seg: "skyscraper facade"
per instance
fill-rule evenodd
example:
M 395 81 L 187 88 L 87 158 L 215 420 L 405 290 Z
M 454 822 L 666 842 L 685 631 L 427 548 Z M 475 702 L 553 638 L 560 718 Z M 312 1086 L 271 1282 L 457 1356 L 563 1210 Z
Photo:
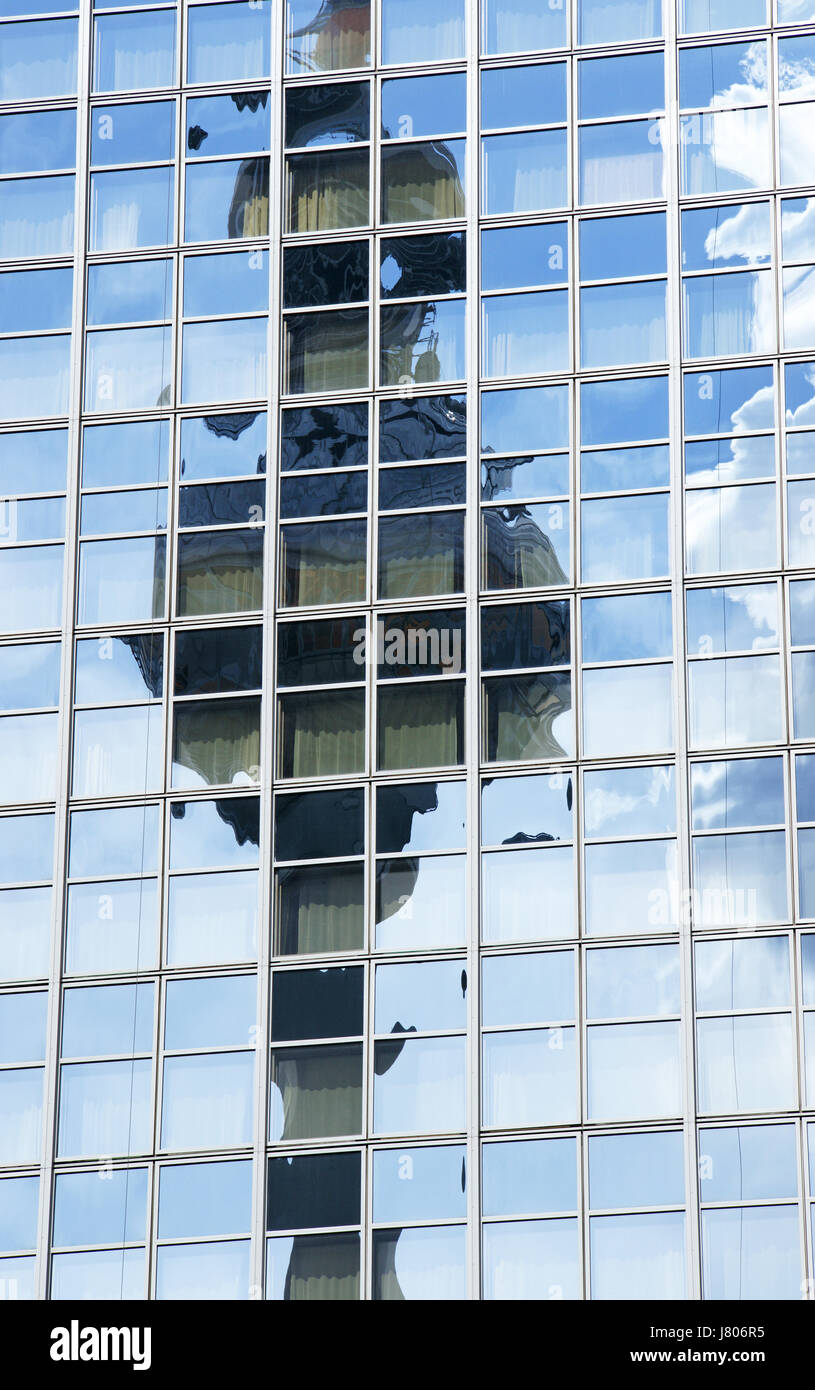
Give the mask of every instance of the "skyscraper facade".
M 812 1296 L 815 1194 L 815 5 L 812 0 L 224 0 L 142 4 L 1 0 L 0 53 L 0 1299 L 782 1299 Z

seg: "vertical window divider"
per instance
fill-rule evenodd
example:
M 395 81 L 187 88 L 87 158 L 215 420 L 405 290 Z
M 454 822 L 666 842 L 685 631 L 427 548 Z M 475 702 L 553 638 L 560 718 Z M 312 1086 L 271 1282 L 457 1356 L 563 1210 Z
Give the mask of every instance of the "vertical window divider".
M 686 1212 L 685 1241 L 689 1299 L 701 1299 L 700 1240 L 695 1088 L 695 1029 L 693 999 L 693 920 L 688 910 L 690 882 L 689 788 L 685 640 L 683 410 L 682 343 L 682 286 L 681 282 L 679 184 L 680 140 L 676 6 L 669 0 L 663 0 L 663 23 L 666 58 L 665 75 L 664 157 L 667 205 L 666 225 L 668 261 L 667 316 L 669 395 L 670 465 L 672 508 L 671 531 L 671 581 L 673 618 L 674 708 L 676 776 L 678 804 L 677 843 L 677 904 L 680 952 L 681 1026 L 683 1066 L 683 1096 L 686 1185 Z
M 467 1185 L 469 1298 L 476 1300 L 481 1297 L 480 1148 L 480 793 L 479 770 L 481 759 L 480 709 L 479 553 L 480 545 L 480 410 L 479 387 L 480 363 L 480 133 L 479 0 L 470 0 L 467 11 L 466 40 L 467 66 L 466 228 L 467 340 L 467 453 L 469 486 L 467 496 L 465 543 L 466 640 L 465 753 L 467 776 L 467 868 L 466 899 L 468 996 L 467 1065 Z
M 264 1296 L 266 1229 L 265 1217 L 268 1115 L 268 1081 L 270 1066 L 270 969 L 274 899 L 273 845 L 276 724 L 276 684 L 277 536 L 280 412 L 280 344 L 282 332 L 282 227 L 284 192 L 283 117 L 283 70 L 285 51 L 285 5 L 281 5 L 272 23 L 270 51 L 271 109 L 269 227 L 269 294 L 267 340 L 267 445 L 263 596 L 263 669 L 260 754 L 259 918 L 257 944 L 257 989 L 254 1140 L 250 1269 L 250 1299 L 259 1300 Z
M 46 1299 L 49 1282 L 52 1194 L 57 1131 L 63 930 L 68 841 L 68 799 L 70 794 L 74 608 L 77 559 L 84 344 L 84 324 L 89 150 L 89 100 L 92 54 L 92 6 L 80 5 L 78 24 L 77 104 L 75 175 L 71 370 L 68 433 L 68 452 L 61 630 L 60 704 L 57 737 L 58 761 L 55 818 L 54 873 L 51 906 L 51 932 L 41 1148 L 35 1298 Z

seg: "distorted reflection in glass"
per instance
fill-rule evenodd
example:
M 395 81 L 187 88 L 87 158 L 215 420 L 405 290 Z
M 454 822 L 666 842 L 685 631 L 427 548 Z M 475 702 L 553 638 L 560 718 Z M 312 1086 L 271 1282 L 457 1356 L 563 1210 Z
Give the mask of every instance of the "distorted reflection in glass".
M 467 1283 L 466 1260 L 466 1226 L 424 1227 L 391 1230 L 376 1230 L 373 1234 L 373 1299 L 378 1300 L 397 1301 L 410 1300 L 430 1301 L 463 1300 L 466 1296 Z

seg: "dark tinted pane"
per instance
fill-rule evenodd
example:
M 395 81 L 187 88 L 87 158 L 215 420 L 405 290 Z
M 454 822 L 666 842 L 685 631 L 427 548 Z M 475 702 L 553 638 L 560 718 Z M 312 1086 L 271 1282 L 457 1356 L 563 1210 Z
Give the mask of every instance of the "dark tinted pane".
M 426 467 L 413 466 L 403 469 L 384 469 L 379 476 L 379 506 L 382 511 L 434 506 L 464 504 L 466 500 L 466 463 Z
M 266 414 L 262 412 L 241 412 L 237 413 L 183 419 L 181 429 L 181 453 L 180 474 L 185 480 L 246 475 L 266 474 Z
M 464 513 L 441 513 L 419 514 L 383 518 L 379 524 L 379 597 L 419 597 L 427 594 L 459 592 L 464 585 Z
M 367 474 L 360 472 L 314 475 L 281 480 L 281 518 L 286 518 L 328 515 L 365 511 L 367 504 Z
M 383 402 L 380 409 L 380 458 L 382 462 L 393 462 L 463 456 L 466 452 L 466 397 L 441 395 Z
M 459 673 L 465 669 L 465 614 L 463 610 L 385 614 L 378 622 L 378 673 L 380 678 L 395 678 L 413 676 Z
M 187 615 L 253 610 L 262 607 L 263 561 L 263 529 L 217 533 L 205 532 L 179 536 L 178 544 L 178 613 Z
M 316 468 L 366 466 L 368 461 L 368 406 L 362 404 L 330 405 L 283 411 L 282 417 L 281 466 L 283 472 Z
M 448 681 L 429 684 L 413 683 L 408 701 L 399 686 L 381 687 L 378 698 L 377 743 L 378 767 L 385 770 L 457 766 L 464 761 L 464 681 Z
M 279 626 L 277 637 L 277 678 L 279 687 L 326 684 L 362 680 L 364 676 L 364 661 L 355 661 L 354 653 L 358 646 L 355 634 L 364 630 L 364 621 L 360 616 L 311 622 L 284 623 Z
M 371 0 L 345 0 L 341 7 L 324 5 L 321 0 L 287 0 L 286 37 L 286 72 L 309 76 L 322 71 L 361 67 L 371 63 Z
M 364 975 L 362 967 L 333 969 L 285 971 L 275 974 L 272 992 L 272 1041 L 287 1041 L 312 1038 L 334 1038 L 356 1036 L 363 1032 L 364 992 Z
M 369 84 L 356 82 L 290 88 L 286 94 L 285 136 L 287 147 L 302 147 L 314 145 L 337 144 L 344 145 L 350 142 L 365 141 L 369 138 Z
M 388 238 L 381 242 L 380 284 L 382 299 L 433 295 L 462 292 L 466 291 L 466 252 L 464 234 L 458 232 L 436 235 Z
M 270 1159 L 268 1169 L 267 1212 L 268 1228 L 272 1230 L 353 1225 L 361 1220 L 360 1156 L 358 1152 Z
M 355 951 L 364 947 L 365 927 L 365 875 L 362 864 L 335 864 L 330 866 L 322 864 L 278 870 L 276 874 L 277 898 L 275 952 L 286 955 Z
M 336 791 L 281 795 L 277 798 L 275 824 L 275 858 L 279 861 L 331 858 L 362 854 L 364 850 L 364 811 L 363 792 L 361 788 L 350 788 Z
M 343 602 L 359 602 L 364 598 L 367 542 L 367 522 L 362 519 L 281 527 L 281 560 L 284 605 L 290 607 Z
M 173 784 L 188 787 L 193 786 L 244 783 L 259 780 L 260 748 L 259 744 L 260 702 L 259 698 L 212 701 L 186 701 L 175 705 L 173 744 Z
M 367 308 L 344 308 L 320 313 L 300 313 L 287 315 L 284 321 L 284 392 L 292 394 L 304 394 L 365 388 L 368 384 L 368 356 L 369 332 Z
M 570 750 L 562 746 L 559 735 L 570 741 L 570 725 L 563 717 L 571 708 L 571 677 L 565 673 L 540 676 L 523 676 L 484 681 L 484 724 L 485 754 L 488 761 L 546 760 L 563 756 Z
M 180 631 L 176 637 L 174 691 L 176 695 L 202 694 L 236 690 L 255 689 L 262 684 L 262 627 L 255 626 L 202 631 Z
M 284 307 L 307 307 L 363 301 L 368 298 L 369 274 L 369 250 L 367 241 L 336 243 L 305 247 L 287 247 L 284 252 Z
M 179 511 L 178 524 L 183 527 L 190 526 L 223 525 L 247 522 L 257 524 L 263 521 L 265 515 L 266 481 L 211 484 L 203 486 L 182 487 L 179 491 Z
M 482 609 L 481 626 L 482 666 L 487 670 L 525 668 L 567 664 L 570 659 L 570 621 L 568 602 L 502 605 Z
M 562 585 L 568 582 L 568 519 L 565 506 L 557 508 L 542 504 L 536 507 L 514 506 L 486 509 L 483 513 L 486 588 L 497 589 Z
M 369 222 L 369 150 L 346 149 L 295 155 L 287 157 L 287 192 L 288 200 L 286 230 L 293 233 L 306 233 L 364 226 Z

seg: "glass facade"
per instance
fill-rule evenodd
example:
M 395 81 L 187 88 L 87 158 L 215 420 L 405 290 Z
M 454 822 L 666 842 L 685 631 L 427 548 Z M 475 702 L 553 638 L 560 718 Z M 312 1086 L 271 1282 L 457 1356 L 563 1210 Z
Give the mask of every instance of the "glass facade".
M 0 32 L 0 1297 L 49 1299 L 801 1299 L 813 1288 L 815 1177 L 815 7 L 790 0 L 191 0 L 124 5 L 4 0 Z

